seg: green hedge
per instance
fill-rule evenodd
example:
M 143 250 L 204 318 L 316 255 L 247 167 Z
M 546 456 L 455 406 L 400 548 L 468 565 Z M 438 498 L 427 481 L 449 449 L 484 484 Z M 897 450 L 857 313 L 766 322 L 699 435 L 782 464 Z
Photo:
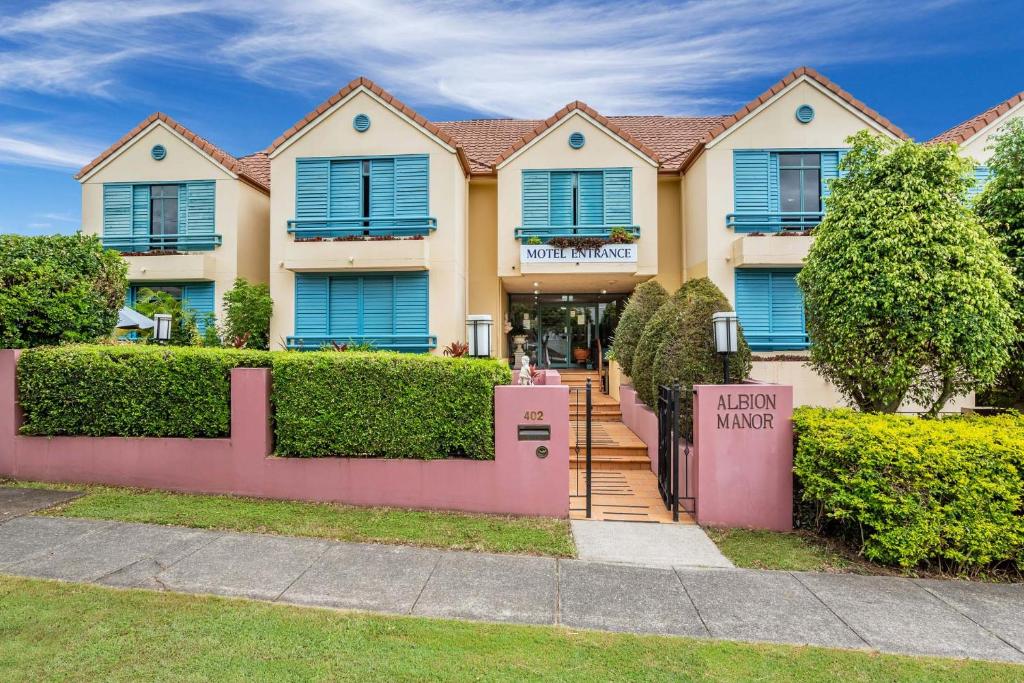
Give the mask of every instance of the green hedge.
M 511 372 L 506 363 L 499 361 L 380 352 L 308 352 L 273 354 L 273 402 L 275 410 L 276 454 L 285 456 L 316 457 L 341 455 L 352 456 L 430 459 L 461 455 L 484 460 L 494 458 L 494 425 L 493 404 L 494 386 L 511 383 Z
M 971 572 L 1003 564 L 1024 569 L 1024 417 L 1015 414 L 992 417 L 954 417 L 934 421 L 905 416 L 858 413 L 847 409 L 830 410 L 801 407 L 793 415 L 797 439 L 795 470 L 801 499 L 815 507 L 819 531 L 843 536 L 858 546 L 869 560 L 906 567 L 932 563 L 950 571 Z
M 115 346 L 90 346 L 84 345 L 32 349 L 22 353 L 17 370 L 19 398 L 25 417 L 22 433 L 33 435 L 224 437 L 230 434 L 230 370 L 235 366 L 269 366 L 269 353 L 223 349 L 119 345 Z

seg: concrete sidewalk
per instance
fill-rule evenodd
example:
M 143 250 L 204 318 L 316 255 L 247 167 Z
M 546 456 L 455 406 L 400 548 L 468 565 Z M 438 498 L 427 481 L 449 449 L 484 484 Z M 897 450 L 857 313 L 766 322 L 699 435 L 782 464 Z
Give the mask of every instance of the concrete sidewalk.
M 840 575 L 723 569 L 663 568 L 520 556 L 507 556 L 199 530 L 114 522 L 23 516 L 0 525 L 0 572 L 116 586 L 237 596 L 289 603 L 439 617 L 536 624 L 560 624 L 570 627 L 881 650 L 891 652 L 1024 662 L 1024 586 Z

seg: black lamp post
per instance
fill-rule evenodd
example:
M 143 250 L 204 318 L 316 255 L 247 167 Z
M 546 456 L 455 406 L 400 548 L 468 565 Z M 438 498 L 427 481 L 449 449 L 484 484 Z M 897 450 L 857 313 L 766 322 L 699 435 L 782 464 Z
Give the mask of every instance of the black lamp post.
M 730 384 L 729 369 L 729 356 L 738 351 L 738 321 L 736 312 L 720 312 L 713 314 L 712 319 L 714 331 L 716 350 L 723 357 L 723 384 Z

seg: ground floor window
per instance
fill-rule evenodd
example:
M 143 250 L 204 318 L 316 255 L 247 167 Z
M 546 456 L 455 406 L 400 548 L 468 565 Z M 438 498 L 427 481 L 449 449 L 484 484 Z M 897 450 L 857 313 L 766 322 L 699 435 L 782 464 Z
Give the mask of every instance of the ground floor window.
M 191 311 L 195 316 L 199 333 L 203 334 L 208 324 L 212 324 L 213 320 L 215 303 L 215 291 L 213 282 L 131 282 L 127 295 L 127 306 L 134 307 L 139 292 L 144 289 L 166 292 L 177 301 L 182 302 L 183 307 Z
M 514 363 L 524 353 L 541 368 L 596 368 L 599 357 L 607 355 L 617 320 L 629 294 L 510 294 L 509 299 L 509 320 L 511 327 L 508 337 L 509 360 Z
M 436 346 L 436 339 L 429 334 L 429 277 L 426 271 L 418 272 L 347 274 L 319 273 L 298 273 L 295 282 L 295 335 L 288 338 L 288 347 L 313 350 L 326 346 L 369 344 L 376 348 L 421 352 Z
M 798 269 L 765 269 L 741 268 L 735 270 L 735 293 L 736 309 L 744 336 L 753 351 L 805 350 L 809 346 L 803 297 L 796 280 Z

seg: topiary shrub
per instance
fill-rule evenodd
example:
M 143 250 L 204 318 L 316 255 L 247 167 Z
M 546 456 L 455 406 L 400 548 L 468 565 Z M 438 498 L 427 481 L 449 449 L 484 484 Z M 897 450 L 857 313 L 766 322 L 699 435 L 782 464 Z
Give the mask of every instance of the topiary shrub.
M 673 320 L 681 316 L 688 290 L 692 281 L 686 283 L 662 304 L 648 320 L 635 351 L 633 361 L 632 385 L 640 399 L 651 408 L 656 407 L 657 390 L 653 383 L 655 358 L 658 349 L 667 338 L 673 328 Z
M 0 235 L 0 348 L 23 348 L 69 342 L 86 342 L 109 336 L 117 322 L 119 308 L 123 306 L 128 285 L 126 261 L 115 251 L 103 249 L 98 237 L 77 235 L 30 237 L 15 235 Z
M 689 419 L 693 384 L 720 384 L 723 376 L 722 357 L 716 352 L 712 317 L 715 313 L 733 310 L 727 298 L 709 278 L 700 278 L 687 283 L 666 307 L 671 306 L 665 317 L 665 325 L 660 333 L 660 342 L 656 348 L 651 369 L 650 389 L 654 401 L 658 400 L 658 386 L 679 384 L 681 388 L 681 413 L 686 419 L 686 430 L 690 427 Z M 729 376 L 731 382 L 740 382 L 748 377 L 752 366 L 751 353 L 740 328 L 737 350 L 729 359 Z
M 668 294 L 662 285 L 656 281 L 650 280 L 637 286 L 634 292 L 630 297 L 620 317 L 612 338 L 612 343 L 615 357 L 625 374 L 632 377 L 634 370 L 633 363 L 636 350 L 648 321 L 668 298 Z
M 273 305 L 268 285 L 264 283 L 249 283 L 245 278 L 236 278 L 232 288 L 224 293 L 224 323 L 221 335 L 225 344 L 236 347 L 243 347 L 251 349 L 269 349 L 269 336 Z
M 957 417 L 926 419 L 897 415 L 866 414 L 847 409 L 804 408 L 794 411 L 796 446 L 794 469 L 803 501 L 814 507 L 818 532 L 842 537 L 872 561 L 908 567 L 930 564 L 962 574 L 997 567 L 1024 569 L 1024 418 L 1017 413 L 993 417 Z
M 230 370 L 235 367 L 260 367 L 269 365 L 269 354 L 222 349 L 140 345 L 95 346 L 82 345 L 30 349 L 21 354 L 17 369 L 19 402 L 24 412 L 24 423 L 20 432 L 30 435 L 133 436 L 164 437 L 227 437 L 230 433 Z
M 493 402 L 495 386 L 511 383 L 511 370 L 504 361 L 396 353 L 395 352 L 340 352 L 273 353 L 273 403 L 275 410 L 276 454 L 284 456 L 309 457 L 337 456 L 432 459 L 456 456 L 486 459 L 494 458 L 494 419 Z

